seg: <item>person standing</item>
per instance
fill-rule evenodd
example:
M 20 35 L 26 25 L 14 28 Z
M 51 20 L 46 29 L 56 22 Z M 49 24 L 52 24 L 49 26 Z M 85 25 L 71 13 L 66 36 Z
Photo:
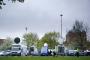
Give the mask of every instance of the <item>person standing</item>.
M 77 48 L 76 56 L 79 57 L 79 49 Z

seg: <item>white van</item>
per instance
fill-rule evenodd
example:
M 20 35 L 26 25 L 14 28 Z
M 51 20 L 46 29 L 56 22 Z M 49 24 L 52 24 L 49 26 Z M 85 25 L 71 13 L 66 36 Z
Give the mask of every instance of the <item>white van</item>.
M 21 45 L 19 44 L 12 44 L 11 51 L 11 55 L 16 55 L 21 56 Z
M 27 46 L 19 44 L 12 44 L 11 53 L 11 55 L 22 56 L 26 56 L 28 53 Z

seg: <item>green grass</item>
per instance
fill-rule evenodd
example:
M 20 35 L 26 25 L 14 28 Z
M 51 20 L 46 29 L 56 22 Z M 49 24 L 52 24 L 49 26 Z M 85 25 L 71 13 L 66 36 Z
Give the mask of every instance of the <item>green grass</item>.
M 8 56 L 4 57 L 6 56 L 2 56 L 1 55 L 0 60 L 90 60 L 90 56 L 82 56 L 78 57 L 72 56 L 59 56 L 55 57 L 51 56 L 41 56 L 43 57 L 39 56 Z

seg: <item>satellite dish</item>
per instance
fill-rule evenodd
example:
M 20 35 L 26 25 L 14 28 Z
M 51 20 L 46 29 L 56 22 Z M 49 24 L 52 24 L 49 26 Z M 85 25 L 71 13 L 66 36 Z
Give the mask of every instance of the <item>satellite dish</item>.
M 20 43 L 20 39 L 21 38 L 17 37 L 14 39 L 14 41 L 16 44 Z
M 47 43 L 43 43 L 45 44 L 43 45 L 48 47 L 48 44 Z

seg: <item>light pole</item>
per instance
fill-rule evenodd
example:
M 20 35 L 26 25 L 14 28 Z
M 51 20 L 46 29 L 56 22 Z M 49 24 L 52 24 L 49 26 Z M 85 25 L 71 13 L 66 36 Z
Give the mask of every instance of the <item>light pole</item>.
M 61 18 L 61 40 L 62 38 L 62 18 L 63 14 L 60 14 Z
M 28 29 L 27 27 L 26 27 L 25 26 L 26 34 Z

